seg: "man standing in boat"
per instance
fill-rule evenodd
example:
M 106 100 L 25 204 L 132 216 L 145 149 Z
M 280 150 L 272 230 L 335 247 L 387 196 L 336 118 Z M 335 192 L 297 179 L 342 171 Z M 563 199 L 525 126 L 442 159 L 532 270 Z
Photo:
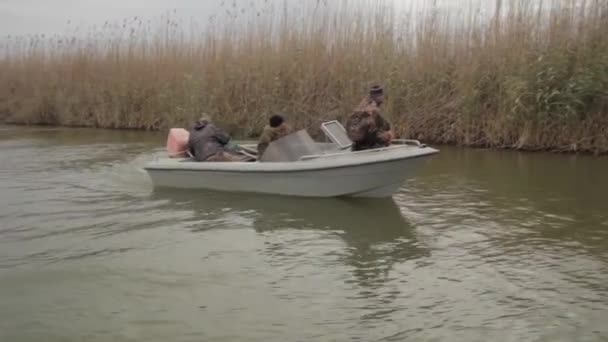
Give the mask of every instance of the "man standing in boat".
M 388 121 L 383 118 L 380 112 L 380 108 L 384 101 L 384 94 L 381 86 L 377 85 L 371 88 L 368 96 L 366 96 L 352 114 L 348 118 L 346 124 L 346 129 L 348 137 L 353 141 L 353 150 L 358 151 L 389 146 L 392 139 L 391 127 Z

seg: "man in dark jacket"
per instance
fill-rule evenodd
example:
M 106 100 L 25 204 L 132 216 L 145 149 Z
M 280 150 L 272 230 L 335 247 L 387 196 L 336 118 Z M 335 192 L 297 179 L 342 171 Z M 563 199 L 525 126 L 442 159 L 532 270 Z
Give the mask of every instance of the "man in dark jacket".
M 383 89 L 379 86 L 375 86 L 371 88 L 369 96 L 365 98 L 348 118 L 345 126 L 348 136 L 353 142 L 353 150 L 357 151 L 388 146 L 392 138 L 391 127 L 388 121 L 383 118 L 380 112 L 380 108 L 384 101 Z
M 230 142 L 231 138 L 227 133 L 213 124 L 208 116 L 205 115 L 196 122 L 190 132 L 188 143 L 188 149 L 196 161 L 213 161 L 217 162 L 224 161 L 243 161 L 244 157 L 234 154 L 227 150 L 226 145 Z

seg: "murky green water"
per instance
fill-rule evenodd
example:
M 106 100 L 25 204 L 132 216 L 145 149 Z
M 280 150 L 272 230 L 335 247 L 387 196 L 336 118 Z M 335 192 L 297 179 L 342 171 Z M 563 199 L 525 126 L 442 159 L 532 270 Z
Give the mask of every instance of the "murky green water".
M 430 160 L 393 200 L 310 200 L 183 191 L 154 191 L 141 165 L 154 153 L 161 152 L 166 136 L 152 133 L 0 127 L 0 341 L 441 341 L 606 341 L 608 332 L 608 159 L 601 158 L 442 148 L 441 154 Z

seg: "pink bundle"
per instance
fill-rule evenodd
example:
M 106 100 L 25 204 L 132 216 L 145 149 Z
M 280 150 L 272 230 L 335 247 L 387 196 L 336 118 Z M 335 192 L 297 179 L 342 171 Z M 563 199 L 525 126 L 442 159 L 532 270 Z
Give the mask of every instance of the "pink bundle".
M 189 133 L 188 131 L 182 128 L 172 128 L 169 132 L 167 142 L 167 150 L 170 158 L 178 158 L 187 157 Z

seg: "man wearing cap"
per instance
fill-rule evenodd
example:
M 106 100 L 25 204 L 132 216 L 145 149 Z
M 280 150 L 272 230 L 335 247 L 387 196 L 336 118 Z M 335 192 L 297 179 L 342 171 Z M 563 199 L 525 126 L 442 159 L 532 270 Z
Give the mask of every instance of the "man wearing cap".
M 188 145 L 188 149 L 196 161 L 212 161 L 217 162 L 240 161 L 244 161 L 244 157 L 231 153 L 227 148 L 228 143 L 230 142 L 231 138 L 227 133 L 213 124 L 208 116 L 204 114 L 200 119 L 196 121 L 191 130 L 189 136 Z
M 357 151 L 388 146 L 392 140 L 391 125 L 380 115 L 380 108 L 384 101 L 383 88 L 377 85 L 371 88 L 368 96 L 366 96 L 347 120 L 345 128 L 349 137 L 353 142 L 353 150 Z
M 280 115 L 273 115 L 269 120 L 269 124 L 265 127 L 261 135 L 257 148 L 258 159 L 262 156 L 266 149 L 272 141 L 274 141 L 291 133 L 291 127 L 284 122 L 284 118 Z

